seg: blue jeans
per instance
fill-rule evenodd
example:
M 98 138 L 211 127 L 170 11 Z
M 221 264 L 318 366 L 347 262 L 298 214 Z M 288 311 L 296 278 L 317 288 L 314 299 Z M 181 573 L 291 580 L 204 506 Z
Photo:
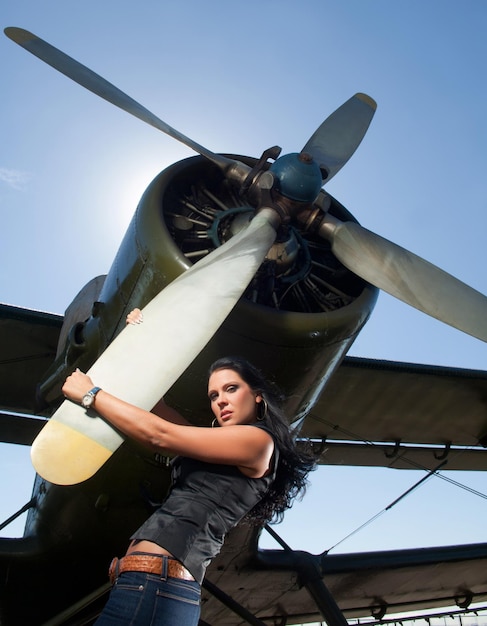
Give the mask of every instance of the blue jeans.
M 200 613 L 200 596 L 201 590 L 198 582 L 172 578 L 162 578 L 157 575 L 140 572 L 123 572 L 117 579 L 111 591 L 107 604 L 96 622 L 96 626 L 197 626 Z

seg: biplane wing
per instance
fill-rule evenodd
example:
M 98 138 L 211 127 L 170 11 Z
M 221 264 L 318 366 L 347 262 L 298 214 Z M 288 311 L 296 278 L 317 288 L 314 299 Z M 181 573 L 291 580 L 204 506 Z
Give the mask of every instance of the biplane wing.
M 0 304 L 0 344 L 1 348 L 0 365 L 0 410 L 24 413 L 35 413 L 39 410 L 36 404 L 36 389 L 38 382 L 55 358 L 63 320 L 62 316 L 49 313 Z
M 257 550 L 258 532 L 241 525 L 228 536 L 224 550 L 211 565 L 207 575 L 206 590 L 203 595 L 203 620 L 215 626 L 237 626 L 247 614 L 239 611 L 241 607 L 265 623 L 284 623 L 288 624 L 320 622 L 328 612 L 324 602 L 326 591 L 330 593 L 346 618 L 369 616 L 381 619 L 387 614 L 419 611 L 425 608 L 453 606 L 462 607 L 487 600 L 487 543 L 442 547 L 331 555 L 326 553 L 313 555 L 305 552 L 286 550 Z M 230 598 L 239 606 L 231 605 Z M 220 593 L 214 595 L 216 586 Z
M 321 396 L 303 423 L 302 436 L 323 441 L 322 464 L 381 466 L 409 469 L 434 469 L 440 460 L 446 460 L 445 470 L 483 470 L 487 468 L 486 444 L 487 440 L 487 372 L 475 370 L 368 359 L 346 356 L 326 386 Z M 0 309 L 0 343 L 3 347 L 0 365 L 0 410 L 4 411 L 0 424 L 0 441 L 30 445 L 44 421 L 25 415 L 17 417 L 12 413 L 39 414 L 39 407 L 35 407 L 36 385 L 54 358 L 63 322 L 63 316 L 1 304 Z
M 305 421 L 302 432 L 304 436 L 323 440 L 322 463 L 329 464 L 381 466 L 407 469 L 435 469 L 442 461 L 444 470 L 487 470 L 487 372 L 476 370 L 346 357 L 331 379 Z

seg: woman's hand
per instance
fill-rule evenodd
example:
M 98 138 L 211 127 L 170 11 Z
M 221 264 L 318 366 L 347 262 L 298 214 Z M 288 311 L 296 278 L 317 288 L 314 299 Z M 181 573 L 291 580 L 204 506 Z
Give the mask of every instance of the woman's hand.
M 135 308 L 127 315 L 126 320 L 126 324 L 131 324 L 133 325 L 142 323 L 143 319 L 143 315 L 141 310 L 139 308 Z
M 75 402 L 80 403 L 84 395 L 94 387 L 94 384 L 90 377 L 85 374 L 78 369 L 77 369 L 69 376 L 68 376 L 62 388 L 62 391 L 65 397 Z

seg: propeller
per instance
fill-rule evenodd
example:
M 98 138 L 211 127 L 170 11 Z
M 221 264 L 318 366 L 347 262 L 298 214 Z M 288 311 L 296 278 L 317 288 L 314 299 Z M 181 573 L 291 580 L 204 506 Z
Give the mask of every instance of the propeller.
M 318 229 L 320 234 L 331 243 L 332 251 L 345 267 L 372 284 L 425 313 L 478 338 L 487 342 L 487 297 L 421 258 L 352 222 L 341 222 L 330 215 L 321 213 Z M 315 222 L 315 214 L 305 207 L 315 197 L 323 183 L 335 175 L 353 154 L 365 135 L 376 109 L 376 103 L 367 95 L 358 92 L 326 119 L 310 138 L 299 155 L 286 155 L 278 160 L 253 183 L 259 190 L 267 192 L 274 191 L 295 202 L 302 203 L 301 207 L 289 209 L 303 223 Z M 113 85 L 78 62 L 31 33 L 22 29 L 11 27 L 5 29 L 6 35 L 27 50 L 87 89 L 181 142 L 205 157 L 222 169 L 224 173 L 236 182 L 246 183 L 254 172 L 245 164 L 214 153 L 171 127 Z M 277 228 L 282 217 L 289 217 L 281 203 L 271 203 L 274 209 L 273 227 Z M 270 198 L 269 192 L 256 196 Z
M 283 215 L 274 208 L 263 206 L 246 229 L 194 265 L 153 299 L 146 307 L 159 319 L 174 315 L 169 323 L 158 325 L 170 330 L 170 338 L 160 334 L 163 346 L 177 344 L 170 353 L 178 355 L 177 360 L 173 357 L 170 369 L 155 377 L 157 381 L 155 392 L 160 395 L 186 368 L 214 334 L 246 289 L 273 243 Z M 125 93 L 88 68 L 30 32 L 10 26 L 4 33 L 17 44 L 90 91 L 186 145 L 212 162 L 236 182 L 244 183 L 258 173 L 258 189 L 268 200 L 277 175 L 265 171 L 264 160 L 262 170 L 254 172 L 250 167 L 240 162 L 214 153 L 171 127 Z M 349 139 L 346 151 L 339 149 L 341 130 L 332 128 L 336 123 L 350 123 L 350 108 L 356 108 L 355 100 L 351 99 L 350 104 L 345 103 L 335 121 L 325 122 L 313 136 L 313 146 L 309 146 L 320 158 L 320 163 L 330 172 L 336 172 L 345 162 L 347 152 L 351 155 L 361 141 L 367 125 L 362 124 L 355 137 Z M 291 188 L 296 178 L 299 187 L 300 173 L 310 170 L 305 191 L 310 201 L 314 200 L 321 186 L 322 176 L 317 164 L 298 161 L 299 165 L 294 175 Z M 192 332 L 190 337 L 184 332 L 186 318 L 192 315 L 196 296 L 199 310 L 208 301 L 208 309 L 198 333 Z M 117 342 L 113 342 L 103 354 L 110 370 L 126 362 L 127 354 L 124 348 L 121 355 L 117 353 Z M 128 373 L 128 380 L 120 386 L 126 394 L 137 372 L 131 367 L 120 368 Z M 152 353 L 154 340 L 142 350 L 145 359 Z M 133 346 L 130 355 L 140 354 L 141 346 Z M 156 351 L 153 365 L 160 361 L 160 351 Z M 142 380 L 140 386 L 146 395 L 148 386 Z M 215 282 L 221 287 L 216 298 Z M 338 145 L 324 146 L 333 139 Z M 284 175 L 283 169 L 278 165 L 279 175 Z M 180 327 L 184 330 L 175 333 L 174 329 Z M 97 372 L 98 360 L 92 368 Z M 157 400 L 151 397 L 148 406 Z M 138 405 L 142 399 L 136 398 Z

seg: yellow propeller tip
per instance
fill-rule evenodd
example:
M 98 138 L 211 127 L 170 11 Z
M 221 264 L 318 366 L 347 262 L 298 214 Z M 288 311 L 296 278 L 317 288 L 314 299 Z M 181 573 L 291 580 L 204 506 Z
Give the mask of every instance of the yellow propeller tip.
M 366 94 L 360 92 L 356 94 L 356 97 L 362 101 L 370 107 L 375 111 L 377 108 L 377 104 L 375 100 Z

